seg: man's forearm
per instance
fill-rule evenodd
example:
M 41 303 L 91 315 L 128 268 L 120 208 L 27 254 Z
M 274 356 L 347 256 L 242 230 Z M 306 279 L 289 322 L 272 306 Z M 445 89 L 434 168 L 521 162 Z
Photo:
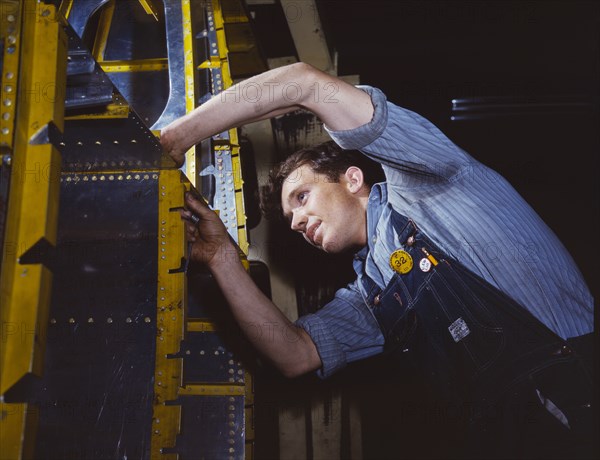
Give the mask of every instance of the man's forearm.
M 315 346 L 310 337 L 304 330 L 294 325 L 260 290 L 253 281 L 237 258 L 237 254 L 233 248 L 230 253 L 218 257 L 209 267 L 229 304 L 235 319 L 245 334 L 257 350 L 266 357 L 287 377 L 294 377 L 317 369 L 322 365 Z
M 161 143 L 170 155 L 179 161 L 183 161 L 183 155 L 190 147 L 215 134 L 233 127 L 283 114 L 302 107 L 316 114 L 328 127 L 338 130 L 351 129 L 367 122 L 371 119 L 373 109 L 369 96 L 365 93 L 335 77 L 324 73 L 303 62 L 271 70 L 248 79 L 215 96 L 188 114 L 176 120 L 161 130 Z
M 276 87 L 292 82 L 298 85 L 305 86 L 302 78 L 307 72 L 308 66 L 296 65 L 276 69 L 260 74 L 235 85 L 209 100 L 191 112 L 171 123 L 161 131 L 161 140 L 170 152 L 184 152 L 189 148 L 202 140 L 222 131 L 248 123 L 288 112 L 299 108 L 302 101 L 299 97 L 293 100 L 280 91 L 274 91 Z

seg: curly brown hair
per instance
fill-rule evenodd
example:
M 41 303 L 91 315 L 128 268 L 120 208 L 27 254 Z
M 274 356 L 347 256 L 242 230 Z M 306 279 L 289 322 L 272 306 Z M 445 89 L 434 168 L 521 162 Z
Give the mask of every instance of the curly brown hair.
M 303 149 L 294 153 L 277 165 L 270 171 L 267 184 L 261 188 L 260 199 L 260 207 L 263 215 L 268 219 L 283 219 L 283 215 L 281 203 L 281 192 L 285 179 L 298 168 L 309 164 L 313 172 L 324 175 L 332 182 L 339 182 L 341 176 L 351 166 L 357 166 L 363 171 L 366 184 L 370 186 L 377 182 L 386 180 L 380 164 L 373 161 L 357 150 L 347 150 L 340 148 L 333 140 L 316 146 Z

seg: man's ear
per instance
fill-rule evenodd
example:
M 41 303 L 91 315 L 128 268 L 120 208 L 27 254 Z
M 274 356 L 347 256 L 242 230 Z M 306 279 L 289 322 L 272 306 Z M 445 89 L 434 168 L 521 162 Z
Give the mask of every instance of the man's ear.
M 350 166 L 346 171 L 344 175 L 348 183 L 349 190 L 353 193 L 360 191 L 364 185 L 364 175 L 362 170 L 358 167 L 354 166 Z

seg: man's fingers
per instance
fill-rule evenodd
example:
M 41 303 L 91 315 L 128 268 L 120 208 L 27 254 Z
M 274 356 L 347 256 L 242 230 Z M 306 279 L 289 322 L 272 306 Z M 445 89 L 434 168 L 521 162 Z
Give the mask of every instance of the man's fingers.
M 192 213 L 200 217 L 205 219 L 209 219 L 216 214 L 212 211 L 202 197 L 199 198 L 195 197 L 191 192 L 186 192 L 185 197 L 185 208 Z

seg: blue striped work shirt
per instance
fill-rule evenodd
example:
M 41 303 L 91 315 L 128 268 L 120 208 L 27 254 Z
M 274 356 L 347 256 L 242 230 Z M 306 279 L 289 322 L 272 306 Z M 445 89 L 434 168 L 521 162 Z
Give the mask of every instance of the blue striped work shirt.
M 383 349 L 383 337 L 375 319 L 363 299 L 361 277 L 368 275 L 382 288 L 390 281 L 393 271 L 389 264 L 389 255 L 401 246 L 390 222 L 392 208 L 410 218 L 446 253 L 516 300 L 553 331 L 564 339 L 593 331 L 593 299 L 573 259 L 549 227 L 502 176 L 479 162 L 453 143 L 434 125 L 420 115 L 390 103 L 379 89 L 367 86 L 361 86 L 371 97 L 375 109 L 372 121 L 355 129 L 344 131 L 328 131 L 333 140 L 344 149 L 358 149 L 383 165 L 387 182 L 372 186 L 367 210 L 368 254 L 364 260 L 355 257 L 354 267 L 358 277 L 355 282 L 337 292 L 333 300 L 317 312 L 300 318 L 296 323 L 308 332 L 315 343 L 322 361 L 318 376 L 327 377 L 350 362 L 380 353 Z

